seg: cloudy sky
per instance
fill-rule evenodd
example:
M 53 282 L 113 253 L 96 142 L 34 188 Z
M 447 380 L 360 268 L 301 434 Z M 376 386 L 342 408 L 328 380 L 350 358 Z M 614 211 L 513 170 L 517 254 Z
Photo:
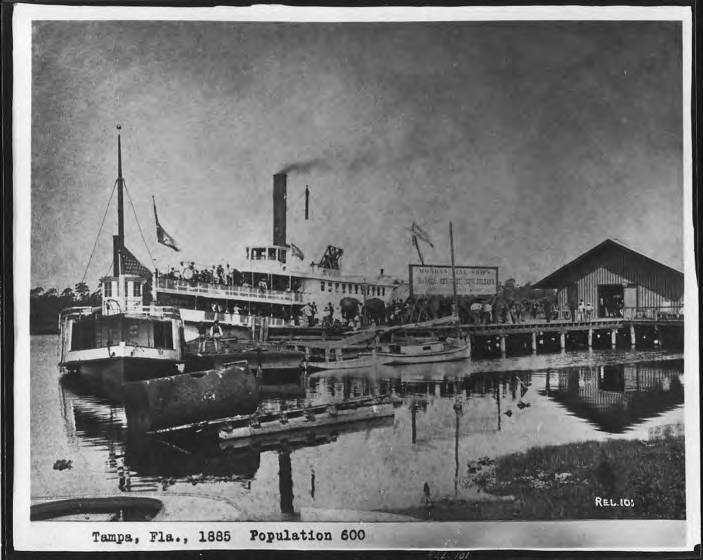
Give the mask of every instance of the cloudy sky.
M 319 259 L 328 243 L 345 248 L 345 269 L 363 273 L 384 270 L 407 278 L 407 265 L 418 261 L 407 229 L 414 220 L 432 235 L 436 249 L 426 248 L 426 262 L 448 264 L 448 221 L 454 222 L 457 264 L 499 266 L 501 277 L 534 282 L 607 237 L 616 238 L 671 266 L 682 269 L 682 107 L 681 28 L 679 23 L 539 22 L 348 23 L 118 22 L 36 22 L 33 28 L 32 79 L 32 286 L 64 288 L 81 280 L 116 177 L 116 123 L 122 123 L 124 175 L 150 250 L 161 268 L 184 259 L 204 263 L 237 263 L 246 244 L 272 242 L 272 174 L 290 164 L 311 162 L 288 177 L 288 239 L 303 249 L 307 261 Z M 111 235 L 117 231 L 114 199 L 86 278 L 91 286 L 110 269 Z M 181 254 L 156 244 L 151 199 L 155 194 L 162 224 L 182 246 Z M 147 264 L 151 264 L 126 198 L 126 244 Z M 304 221 L 303 192 L 308 183 L 312 192 L 310 221 Z

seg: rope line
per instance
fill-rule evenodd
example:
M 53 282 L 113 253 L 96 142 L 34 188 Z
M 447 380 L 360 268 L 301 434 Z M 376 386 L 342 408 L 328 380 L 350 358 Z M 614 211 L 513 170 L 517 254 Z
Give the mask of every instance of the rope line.
M 81 283 L 84 283 L 85 279 L 97 245 L 99 238 L 101 232 L 108 212 L 111 201 L 114 195 L 115 189 L 117 185 L 117 181 L 114 182 L 113 188 L 106 207 L 105 212 L 102 219 L 98 233 L 97 233 L 93 248 L 92 250 L 87 264 L 82 278 Z
M 131 196 L 128 189 L 127 190 L 126 181 L 123 180 L 125 190 L 127 193 L 130 204 L 132 208 L 134 217 L 138 227 L 142 240 L 151 260 L 155 268 L 156 264 L 149 248 L 146 241 L 139 221 L 136 212 Z

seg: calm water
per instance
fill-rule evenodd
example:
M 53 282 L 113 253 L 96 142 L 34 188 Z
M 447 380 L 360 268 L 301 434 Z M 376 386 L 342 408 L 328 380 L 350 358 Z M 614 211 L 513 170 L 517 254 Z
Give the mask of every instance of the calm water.
M 68 388 L 58 381 L 57 336 L 34 336 L 31 341 L 31 398 L 32 498 L 102 495 L 124 492 L 173 492 L 226 499 L 237 506 L 245 519 L 272 519 L 305 509 L 326 510 L 329 520 L 336 518 L 333 510 L 392 510 L 417 506 L 422 502 L 424 484 L 428 482 L 434 498 L 484 499 L 466 476 L 466 463 L 483 456 L 494 458 L 533 447 L 612 438 L 646 439 L 658 426 L 683 424 L 683 355 L 654 351 L 630 352 L 603 350 L 442 364 L 431 366 L 383 367 L 372 370 L 324 373 L 266 381 L 263 406 L 270 409 L 369 395 L 393 394 L 403 399 L 394 417 L 308 438 L 274 440 L 256 448 L 224 448 L 192 438 L 186 441 L 134 440 L 128 437 L 124 408 Z M 54 463 L 61 459 L 72 460 L 72 469 L 54 470 Z M 453 406 L 459 399 L 463 413 L 458 417 Z

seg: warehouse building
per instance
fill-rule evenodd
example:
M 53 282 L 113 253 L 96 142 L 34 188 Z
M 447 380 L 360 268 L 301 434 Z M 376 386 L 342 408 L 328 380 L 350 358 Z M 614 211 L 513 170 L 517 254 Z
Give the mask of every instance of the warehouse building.
M 598 245 L 535 284 L 536 288 L 557 290 L 557 304 L 560 310 L 568 310 L 570 304 L 582 302 L 593 306 L 594 315 L 599 318 L 620 317 L 627 319 L 648 318 L 671 318 L 683 316 L 683 273 L 648 257 L 615 240 L 608 239 Z

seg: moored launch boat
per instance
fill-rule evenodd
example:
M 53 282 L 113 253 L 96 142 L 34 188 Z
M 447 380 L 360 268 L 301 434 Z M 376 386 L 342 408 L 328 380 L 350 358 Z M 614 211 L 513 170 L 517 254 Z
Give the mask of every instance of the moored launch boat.
M 325 427 L 394 416 L 394 404 L 388 399 L 367 399 L 362 399 L 307 407 L 303 409 L 284 411 L 276 414 L 258 415 L 251 415 L 245 424 L 241 425 L 232 424 L 223 426 L 219 431 L 219 437 L 221 441 L 246 439 L 319 427 Z
M 470 344 L 460 338 L 448 338 L 441 340 L 433 337 L 425 338 L 402 337 L 404 328 L 411 327 L 426 327 L 429 331 L 434 326 L 451 323 L 454 319 L 452 317 L 410 325 L 396 326 L 384 329 L 376 329 L 350 336 L 343 340 L 337 341 L 311 343 L 308 347 L 309 360 L 305 363 L 308 370 L 329 370 L 352 369 L 382 365 L 401 365 L 435 363 L 463 360 L 470 358 Z
M 100 278 L 101 305 L 94 307 L 73 307 L 62 311 L 59 318 L 61 343 L 60 366 L 64 371 L 80 374 L 98 393 L 110 398 L 121 399 L 123 385 L 128 382 L 176 374 L 183 357 L 183 324 L 177 308 L 151 305 L 148 300 L 152 276 L 150 271 L 136 259 L 124 244 L 123 192 L 124 184 L 122 173 L 121 142 L 118 132 L 118 177 L 116 183 L 118 198 L 118 234 L 113 237 L 113 275 Z

